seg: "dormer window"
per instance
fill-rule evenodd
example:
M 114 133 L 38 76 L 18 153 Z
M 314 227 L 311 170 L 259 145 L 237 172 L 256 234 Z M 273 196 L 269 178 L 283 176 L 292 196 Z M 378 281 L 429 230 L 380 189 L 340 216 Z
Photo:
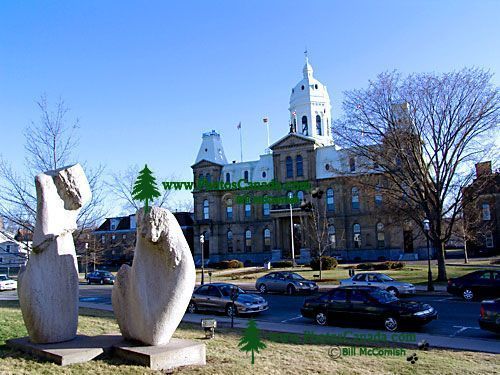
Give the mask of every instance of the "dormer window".
M 245 182 L 248 182 L 249 177 L 249 173 L 248 171 L 244 171 L 244 178 Z
M 265 171 L 262 172 L 262 177 L 265 178 L 267 177 L 265 176 L 267 176 Z
M 301 87 L 301 90 L 305 90 L 303 89 L 305 88 L 303 84 Z
M 349 161 L 349 167 L 351 172 L 353 172 L 357 169 L 356 168 L 355 158 L 350 158 Z
M 314 85 L 315 89 L 318 89 L 318 85 L 316 84 Z

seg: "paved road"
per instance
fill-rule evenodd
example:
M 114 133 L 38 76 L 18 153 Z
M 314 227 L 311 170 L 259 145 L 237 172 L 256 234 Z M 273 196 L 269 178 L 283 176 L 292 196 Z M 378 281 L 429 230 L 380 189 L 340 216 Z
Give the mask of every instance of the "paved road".
M 428 303 L 437 309 L 439 315 L 438 319 L 416 330 L 417 333 L 424 333 L 452 337 L 473 338 L 497 341 L 500 345 L 499 337 L 492 333 L 480 329 L 477 322 L 480 306 L 480 302 L 466 302 L 457 297 L 447 296 L 415 296 L 410 299 Z M 304 300 L 305 296 L 290 296 L 274 294 L 268 294 L 264 296 L 269 301 L 269 310 L 262 313 L 256 318 L 260 321 L 301 325 L 309 326 L 313 324 L 310 320 L 301 317 L 300 310 Z M 80 285 L 80 301 L 85 302 L 105 304 L 111 304 L 111 286 L 84 285 Z

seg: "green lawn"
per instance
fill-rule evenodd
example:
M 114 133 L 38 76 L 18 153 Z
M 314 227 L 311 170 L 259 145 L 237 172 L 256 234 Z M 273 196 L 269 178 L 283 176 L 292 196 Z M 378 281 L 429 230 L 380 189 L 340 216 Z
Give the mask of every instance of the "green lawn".
M 263 332 L 263 340 L 268 347 L 256 355 L 255 364 L 250 365 L 250 355 L 239 350 L 237 344 L 243 332 L 226 328 L 218 328 L 215 339 L 211 340 L 201 339 L 204 335 L 199 327 L 191 324 L 181 324 L 174 336 L 181 338 L 187 338 L 204 342 L 207 346 L 207 365 L 203 367 L 188 367 L 174 371 L 178 374 L 347 374 L 420 374 L 438 373 L 442 375 L 449 374 L 492 374 L 500 372 L 498 356 L 480 353 L 439 350 L 421 351 L 406 349 L 408 354 L 418 353 L 418 361 L 412 365 L 406 360 L 406 356 L 396 357 L 345 356 L 335 360 L 328 356 L 329 345 L 294 344 L 272 341 L 267 333 Z M 131 366 L 120 360 L 105 357 L 83 364 L 61 367 L 51 363 L 38 361 L 32 357 L 10 349 L 5 344 L 5 339 L 27 335 L 18 305 L 16 301 L 0 301 L 0 374 L 143 374 L 162 374 L 139 366 Z M 96 310 L 80 309 L 79 332 L 92 335 L 104 333 L 118 332 L 118 328 L 111 313 Z

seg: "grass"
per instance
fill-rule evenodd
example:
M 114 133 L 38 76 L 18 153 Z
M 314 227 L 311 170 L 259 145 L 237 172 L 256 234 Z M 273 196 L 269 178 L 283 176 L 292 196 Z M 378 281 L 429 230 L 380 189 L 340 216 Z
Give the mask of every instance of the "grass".
M 207 347 L 207 365 L 202 367 L 188 367 L 176 370 L 176 374 L 244 374 L 248 373 L 265 374 L 419 374 L 438 373 L 442 375 L 449 374 L 492 374 L 500 372 L 500 365 L 497 356 L 483 353 L 464 352 L 441 350 L 415 351 L 407 348 L 407 355 L 417 352 L 419 361 L 411 365 L 404 357 L 393 357 L 345 356 L 335 360 L 331 359 L 328 354 L 329 345 L 292 344 L 274 341 L 264 331 L 263 340 L 268 347 L 256 354 L 255 365 L 250 365 L 250 355 L 240 351 L 237 346 L 242 332 L 225 328 L 217 328 L 215 340 L 202 340 L 203 334 L 199 327 L 191 324 L 181 324 L 175 333 L 175 337 L 203 341 Z M 0 374 L 143 374 L 161 374 L 140 366 L 133 366 L 116 359 L 105 357 L 83 364 L 61 367 L 51 363 L 38 361 L 32 357 L 10 349 L 5 344 L 5 339 L 27 335 L 17 301 L 0 301 Z M 94 335 L 104 333 L 118 332 L 118 327 L 111 312 L 80 308 L 79 333 Z
M 375 272 L 381 272 L 390 276 L 399 281 L 409 282 L 418 285 L 427 285 L 427 265 L 420 263 L 407 263 L 403 269 L 399 270 L 394 270 L 372 271 Z M 255 283 L 256 279 L 270 272 L 260 268 L 256 270 L 253 269 L 249 270 L 237 269 L 232 272 L 225 271 L 212 270 L 212 281 L 219 281 L 230 282 L 236 280 L 243 282 Z M 326 282 L 334 284 L 338 284 L 340 280 L 348 278 L 348 266 L 342 265 L 338 265 L 335 269 L 322 271 L 322 282 Z M 447 266 L 447 272 L 448 278 L 460 276 L 482 268 L 480 264 L 474 267 L 454 266 Z M 298 267 L 294 268 L 272 268 L 273 271 L 293 270 L 307 279 L 320 281 L 313 276 L 319 274 L 319 271 L 314 271 L 309 267 Z M 431 268 L 434 278 L 437 276 L 437 266 L 432 265 Z M 439 282 L 435 285 L 445 285 L 447 282 Z M 206 270 L 205 277 L 205 281 L 209 278 Z M 196 278 L 201 279 L 199 272 Z M 369 271 L 356 271 L 359 272 L 371 272 Z

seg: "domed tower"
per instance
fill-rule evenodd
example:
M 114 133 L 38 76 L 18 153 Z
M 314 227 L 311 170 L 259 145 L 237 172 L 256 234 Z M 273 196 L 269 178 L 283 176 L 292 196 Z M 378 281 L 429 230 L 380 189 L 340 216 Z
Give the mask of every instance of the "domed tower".
M 313 69 L 306 55 L 306 59 L 303 71 L 303 78 L 292 90 L 290 98 L 290 121 L 295 125 L 296 133 L 315 138 L 324 145 L 333 145 L 333 140 L 331 134 L 331 107 L 329 95 L 326 86 L 314 78 L 313 73 Z

